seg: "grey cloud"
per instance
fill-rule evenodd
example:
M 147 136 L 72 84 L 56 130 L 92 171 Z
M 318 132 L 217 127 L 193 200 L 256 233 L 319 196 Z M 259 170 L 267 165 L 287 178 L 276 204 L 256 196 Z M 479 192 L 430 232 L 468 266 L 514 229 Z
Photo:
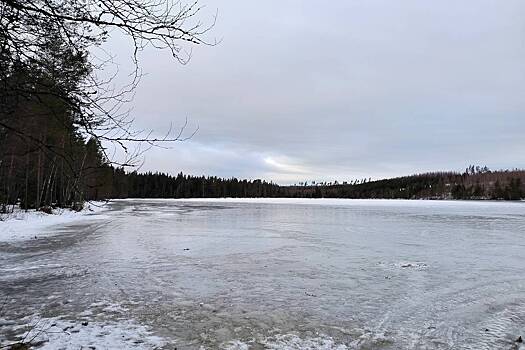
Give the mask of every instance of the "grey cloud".
M 192 140 L 171 151 L 153 150 L 148 154 L 145 169 L 159 169 L 164 171 L 214 174 L 222 176 L 261 177 L 289 183 L 307 179 L 318 180 L 347 179 L 355 177 L 383 177 L 430 170 L 461 169 L 469 163 L 477 162 L 493 167 L 525 167 L 525 140 L 522 136 L 525 130 L 525 33 L 522 15 L 525 10 L 525 3 L 521 1 L 342 1 L 323 3 L 308 1 L 280 1 L 252 2 L 240 0 L 222 0 L 207 4 L 210 16 L 216 6 L 219 10 L 219 20 L 213 34 L 224 39 L 218 47 L 197 47 L 189 66 L 178 66 L 166 55 L 149 50 L 142 55 L 142 65 L 148 73 L 136 95 L 134 113 L 139 125 L 163 129 L 172 121 L 181 122 L 188 115 L 191 122 L 200 126 L 199 134 Z

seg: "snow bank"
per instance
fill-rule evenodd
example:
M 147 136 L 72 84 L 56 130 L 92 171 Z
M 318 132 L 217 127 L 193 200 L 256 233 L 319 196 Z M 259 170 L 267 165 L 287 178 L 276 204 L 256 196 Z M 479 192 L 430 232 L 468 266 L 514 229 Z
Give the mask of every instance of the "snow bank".
M 65 209 L 55 209 L 53 214 L 48 214 L 34 210 L 26 211 L 17 208 L 13 213 L 7 214 L 1 214 L 0 221 L 0 242 L 10 242 L 22 241 L 48 234 L 50 234 L 50 227 L 57 225 L 61 225 L 76 221 L 103 217 L 100 213 L 107 209 L 107 202 L 92 202 L 86 205 L 82 211 L 78 212 Z
M 18 338 L 32 345 L 41 345 L 37 347 L 42 350 L 65 349 L 149 349 L 156 349 L 161 347 L 167 343 L 163 338 L 153 335 L 150 329 L 133 321 L 113 322 L 74 322 L 57 318 L 42 318 L 32 324 L 23 327 L 19 327 L 21 332 Z M 14 342 L 0 342 L 0 348 Z M 24 328 L 29 328 L 29 330 L 21 330 Z
M 257 343 L 263 345 L 265 349 L 274 350 L 346 350 L 349 348 L 345 345 L 336 343 L 333 338 L 325 335 L 321 335 L 314 337 L 310 337 L 302 338 L 294 334 L 283 334 L 269 337 L 257 341 Z M 244 342 L 239 340 L 235 340 L 224 344 L 220 347 L 224 350 L 249 350 L 255 341 Z

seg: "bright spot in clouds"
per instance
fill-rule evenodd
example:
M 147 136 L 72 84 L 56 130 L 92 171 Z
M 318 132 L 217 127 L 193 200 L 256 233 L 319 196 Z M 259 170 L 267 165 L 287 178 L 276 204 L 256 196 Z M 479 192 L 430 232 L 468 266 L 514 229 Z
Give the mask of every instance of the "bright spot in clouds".
M 263 161 L 276 173 L 301 175 L 308 174 L 312 173 L 305 168 L 298 165 L 288 163 L 284 158 L 280 158 L 266 157 Z

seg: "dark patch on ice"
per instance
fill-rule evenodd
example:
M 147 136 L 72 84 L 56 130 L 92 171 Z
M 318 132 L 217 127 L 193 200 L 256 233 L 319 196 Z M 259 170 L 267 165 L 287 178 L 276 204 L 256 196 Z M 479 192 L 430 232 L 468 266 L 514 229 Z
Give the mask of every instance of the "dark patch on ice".
M 404 263 L 399 266 L 402 268 L 411 268 L 422 269 L 428 267 L 428 265 L 424 263 Z

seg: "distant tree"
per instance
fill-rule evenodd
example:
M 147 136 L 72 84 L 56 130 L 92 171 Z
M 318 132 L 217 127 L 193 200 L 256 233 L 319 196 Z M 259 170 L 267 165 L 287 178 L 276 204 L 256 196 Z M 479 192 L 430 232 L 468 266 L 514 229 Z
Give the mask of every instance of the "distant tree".
M 509 185 L 508 194 L 508 199 L 513 200 L 518 200 L 522 198 L 521 179 L 519 178 L 512 178 L 510 181 Z

